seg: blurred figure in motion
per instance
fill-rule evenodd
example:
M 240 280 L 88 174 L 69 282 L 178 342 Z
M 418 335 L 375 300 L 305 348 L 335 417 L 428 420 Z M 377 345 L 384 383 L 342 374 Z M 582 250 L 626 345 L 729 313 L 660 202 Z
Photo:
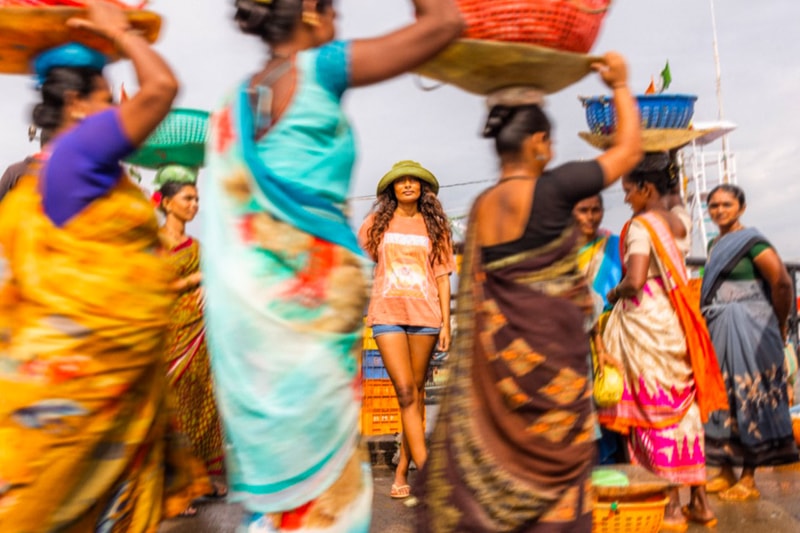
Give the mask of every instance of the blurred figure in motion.
M 67 23 L 108 39 L 133 62 L 139 79 L 140 93 L 118 107 L 113 105 L 109 86 L 102 73 L 106 57 L 82 45 L 70 44 L 44 52 L 35 61 L 42 96 L 32 115 L 37 126 L 54 129 L 54 137 L 0 206 L 0 280 L 0 391 L 0 527 L 4 531 L 84 533 L 88 531 L 153 532 L 164 517 L 180 513 L 193 498 L 212 491 L 199 462 L 192 463 L 189 445 L 171 430 L 163 356 L 171 298 L 167 289 L 174 276 L 158 253 L 158 224 L 150 202 L 123 173 L 118 161 L 134 151 L 166 115 L 179 87 L 170 69 L 142 37 L 131 31 L 125 14 L 110 3 L 93 2 L 85 19 L 72 19 Z
M 756 467 L 797 461 L 798 454 L 793 435 L 784 354 L 793 289 L 791 278 L 776 250 L 757 229 L 744 227 L 740 219 L 746 209 L 745 192 L 735 185 L 725 184 L 712 189 L 707 198 L 709 216 L 719 229 L 719 235 L 709 243 L 709 256 L 702 281 L 701 304 L 725 383 L 730 408 L 712 413 L 706 428 L 706 452 L 712 461 L 723 466 L 720 474 L 708 482 L 708 492 L 719 492 L 720 500 L 743 501 L 759 499 L 760 495 L 755 483 Z M 732 467 L 740 462 L 744 465 L 738 481 Z
M 206 496 L 220 498 L 227 496 L 227 488 L 224 482 L 224 465 L 223 438 L 214 395 L 203 310 L 202 276 L 200 270 L 200 242 L 186 234 L 186 224 L 192 221 L 198 213 L 197 170 L 178 165 L 166 165 L 158 170 L 155 180 L 158 189 L 155 195 L 158 207 L 165 216 L 165 222 L 160 231 L 168 262 L 174 270 L 177 280 L 170 286 L 176 299 L 170 313 L 170 324 L 167 342 L 167 375 L 177 403 L 177 414 L 181 430 L 191 441 L 195 456 L 205 462 L 208 475 L 213 479 L 214 490 Z M 193 516 L 198 511 L 193 505 L 184 510 L 183 516 Z
M 635 166 L 642 154 L 638 113 L 627 83 L 627 68 L 621 56 L 608 52 L 602 62 L 593 65 L 613 92 L 619 126 L 612 146 L 595 160 L 569 163 L 547 170 L 552 154 L 551 123 L 541 108 L 541 92 L 524 88 L 510 88 L 489 96 L 490 111 L 483 136 L 494 139 L 502 171 L 497 183 L 476 200 L 471 212 L 457 302 L 457 330 L 450 376 L 434 429 L 427 462 L 421 473 L 418 531 L 435 533 L 550 532 L 588 533 L 592 528 L 590 470 L 596 456 L 596 420 L 592 406 L 588 364 L 589 330 L 593 327 L 593 306 L 585 277 L 578 267 L 579 232 L 572 215 L 577 202 L 597 194 Z
M 210 174 L 204 209 L 205 232 L 203 270 L 214 380 L 229 446 L 225 451 L 232 494 L 247 510 L 241 530 L 252 532 L 281 530 L 306 531 L 367 532 L 370 520 L 371 476 L 358 431 L 361 387 L 358 365 L 366 290 L 360 248 L 342 210 L 350 184 L 355 153 L 354 135 L 342 110 L 341 99 L 347 88 L 379 82 L 400 74 L 428 60 L 462 32 L 461 16 L 451 0 L 414 0 L 416 22 L 383 37 L 352 42 L 335 41 L 333 0 L 236 0 L 235 19 L 242 31 L 258 36 L 270 47 L 270 57 L 261 70 L 236 88 L 233 98 L 212 117 L 207 162 Z

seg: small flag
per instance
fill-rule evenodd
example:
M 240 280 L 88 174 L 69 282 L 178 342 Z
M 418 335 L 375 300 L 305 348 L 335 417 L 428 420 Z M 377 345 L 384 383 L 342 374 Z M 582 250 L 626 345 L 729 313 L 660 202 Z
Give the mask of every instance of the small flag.
M 647 95 L 655 94 L 657 92 L 654 80 L 652 76 L 651 77 L 651 81 L 649 85 L 644 94 Z
M 661 87 L 659 92 L 663 92 L 665 90 L 670 86 L 672 79 L 670 68 L 668 59 L 664 68 L 660 73 L 661 79 Z

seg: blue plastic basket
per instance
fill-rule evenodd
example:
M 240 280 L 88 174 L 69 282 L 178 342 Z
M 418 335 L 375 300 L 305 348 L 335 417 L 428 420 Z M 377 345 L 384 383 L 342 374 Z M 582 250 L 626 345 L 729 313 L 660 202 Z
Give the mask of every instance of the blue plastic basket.
M 661 94 L 657 95 L 640 95 L 636 97 L 640 111 L 643 129 L 683 129 L 689 127 L 694 111 L 694 104 L 698 97 L 693 95 L 675 94 L 670 95 Z M 613 133 L 616 127 L 615 109 L 613 105 L 613 98 L 606 96 L 597 96 L 582 99 L 585 110 L 588 125 L 592 133 L 607 135 Z

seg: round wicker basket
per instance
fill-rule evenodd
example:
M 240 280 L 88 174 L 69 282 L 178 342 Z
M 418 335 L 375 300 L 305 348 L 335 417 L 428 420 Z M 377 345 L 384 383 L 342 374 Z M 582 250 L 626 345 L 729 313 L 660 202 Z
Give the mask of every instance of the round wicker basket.
M 71 18 L 85 16 L 86 9 L 66 7 L 0 7 L 0 73 L 11 74 L 30 74 L 32 60 L 42 51 L 71 42 L 78 42 L 103 53 L 112 61 L 119 59 L 119 54 L 111 41 L 85 30 L 79 30 L 67 27 L 66 22 Z M 137 30 L 151 43 L 157 40 L 162 20 L 158 14 L 148 11 L 131 10 L 125 12 L 132 27 Z
M 583 53 L 588 52 L 594 43 L 611 0 L 455 0 L 467 23 L 465 38 L 527 43 L 565 51 Z
M 661 94 L 657 95 L 640 95 L 636 97 L 642 121 L 641 126 L 645 129 L 683 129 L 688 127 L 693 116 L 695 102 L 698 96 L 681 94 Z M 599 96 L 582 99 L 586 114 L 587 122 L 592 133 L 606 135 L 613 133 L 616 127 L 616 117 L 612 98 L 605 96 Z
M 165 118 L 137 152 L 127 158 L 126 162 L 139 166 L 155 169 L 167 164 L 176 164 L 191 167 L 200 167 L 204 164 L 205 147 L 208 131 L 209 113 L 205 111 L 192 109 L 174 109 Z
M 670 498 L 657 497 L 645 501 L 637 502 L 595 502 L 593 509 L 593 533 L 658 533 L 663 520 L 664 510 Z

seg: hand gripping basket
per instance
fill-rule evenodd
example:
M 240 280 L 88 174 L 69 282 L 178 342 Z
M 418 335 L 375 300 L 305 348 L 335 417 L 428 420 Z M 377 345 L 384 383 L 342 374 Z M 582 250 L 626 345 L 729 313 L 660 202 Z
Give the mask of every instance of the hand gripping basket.
M 660 94 L 658 95 L 640 95 L 636 97 L 641 116 L 641 124 L 643 129 L 684 129 L 689 126 L 694 112 L 694 106 L 697 96 L 680 94 L 669 95 Z M 582 98 L 585 109 L 588 126 L 593 134 L 608 135 L 614 133 L 616 126 L 616 117 L 612 98 L 605 96 Z
M 569 52 L 586 53 L 591 49 L 610 4 L 612 0 L 455 0 L 467 23 L 467 29 L 463 37 L 475 39 L 526 43 Z
M 138 151 L 125 160 L 129 163 L 147 168 L 156 169 L 167 164 L 176 164 L 191 167 L 200 167 L 204 164 L 205 145 L 208 132 L 209 112 L 192 109 L 173 109 L 144 143 Z

